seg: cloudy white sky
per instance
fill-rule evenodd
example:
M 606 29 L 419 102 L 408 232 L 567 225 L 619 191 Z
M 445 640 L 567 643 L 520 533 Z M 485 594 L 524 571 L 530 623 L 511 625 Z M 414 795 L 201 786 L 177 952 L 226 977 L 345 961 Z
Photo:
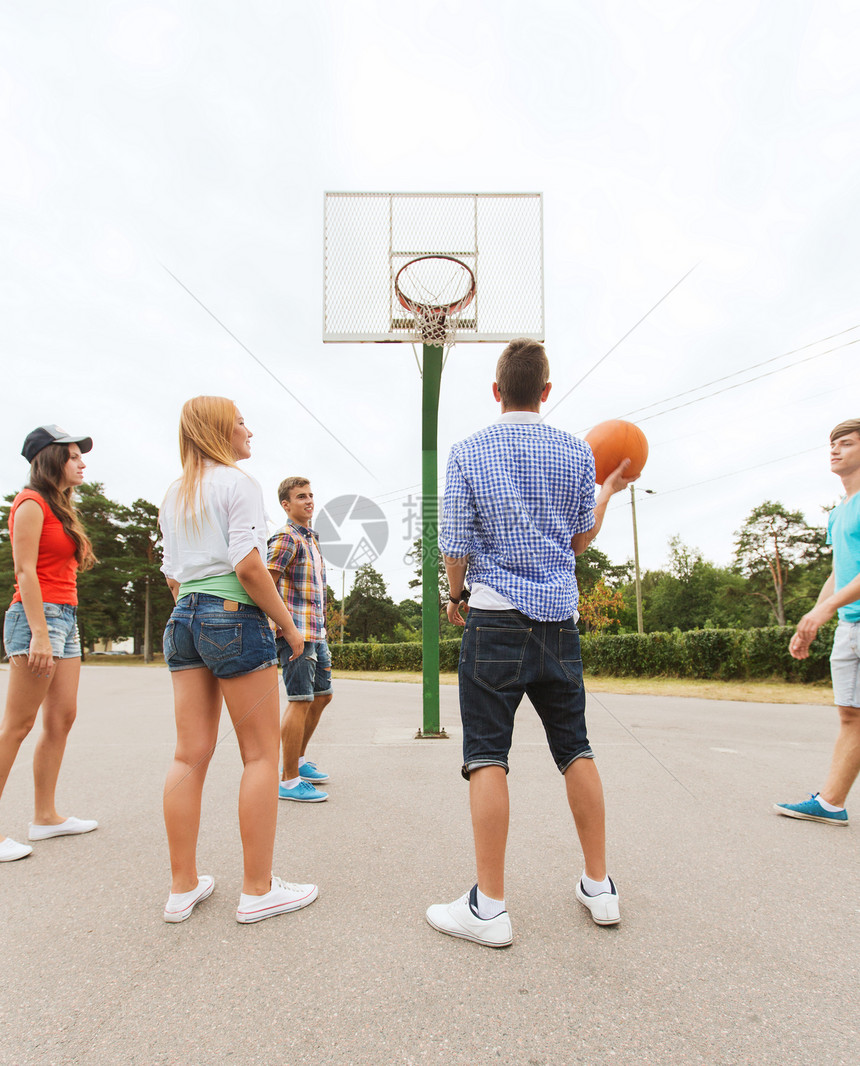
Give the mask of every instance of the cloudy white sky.
M 407 594 L 405 505 L 420 483 L 420 381 L 410 347 L 321 343 L 323 191 L 538 191 L 544 193 L 546 322 L 555 400 L 561 397 L 693 266 L 695 271 L 550 414 L 549 421 L 574 433 L 617 415 L 639 422 L 652 444 L 638 513 L 642 565 L 662 566 L 675 533 L 720 565 L 730 562 L 734 530 L 762 499 L 777 499 L 817 521 L 839 493 L 827 463 L 827 433 L 835 422 L 860 415 L 860 342 L 860 299 L 858 276 L 860 148 L 860 10 L 851 2 L 643 0 L 442 0 L 416 5 L 391 0 L 100 2 L 5 2 L 0 9 L 0 276 L 4 414 L 0 438 L 0 491 L 16 491 L 28 475 L 19 449 L 28 430 L 47 421 L 95 437 L 88 472 L 114 499 L 159 501 L 178 468 L 176 425 L 182 401 L 200 392 L 233 396 L 255 433 L 251 471 L 263 485 L 274 517 L 276 484 L 286 474 L 307 473 L 320 503 L 349 492 L 379 500 L 392 532 L 378 565 L 397 600 Z M 489 386 L 501 345 L 462 345 L 452 351 L 443 377 L 439 434 L 440 471 L 450 444 L 497 416 Z M 633 553 L 629 503 L 613 504 L 598 545 L 616 562 Z M 341 448 L 169 275 L 176 275 L 347 447 Z

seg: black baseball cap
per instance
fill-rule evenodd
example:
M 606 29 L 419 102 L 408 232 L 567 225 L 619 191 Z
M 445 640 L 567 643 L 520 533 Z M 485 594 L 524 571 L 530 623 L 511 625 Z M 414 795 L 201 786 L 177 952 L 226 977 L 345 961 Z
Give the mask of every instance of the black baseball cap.
M 26 458 L 28 462 L 32 462 L 36 455 L 46 447 L 52 443 L 67 444 L 78 444 L 82 453 L 89 452 L 93 446 L 92 438 L 86 436 L 82 437 L 70 434 L 55 424 L 41 426 L 29 433 L 25 440 L 21 454 Z

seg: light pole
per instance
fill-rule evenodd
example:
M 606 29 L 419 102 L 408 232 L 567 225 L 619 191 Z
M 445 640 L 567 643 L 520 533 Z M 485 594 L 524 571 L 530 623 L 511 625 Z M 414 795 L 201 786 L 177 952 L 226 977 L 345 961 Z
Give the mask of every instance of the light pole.
M 638 544 L 638 536 L 636 515 L 635 494 L 634 484 L 630 483 L 630 489 L 633 529 L 635 582 L 637 613 L 637 630 L 640 635 L 644 634 L 642 600 Z M 646 494 L 654 494 L 654 490 L 643 489 Z

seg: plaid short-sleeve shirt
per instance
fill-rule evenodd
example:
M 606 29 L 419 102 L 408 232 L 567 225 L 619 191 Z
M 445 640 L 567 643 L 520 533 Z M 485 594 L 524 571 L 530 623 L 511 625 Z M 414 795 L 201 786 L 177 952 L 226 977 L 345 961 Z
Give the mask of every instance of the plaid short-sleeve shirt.
M 269 538 L 267 567 L 276 580 L 278 588 L 297 628 L 305 641 L 319 641 L 325 638 L 327 584 L 324 561 L 320 551 L 321 586 L 317 581 L 311 545 L 319 552 L 319 537 L 314 530 L 289 520 L 285 526 Z
M 533 417 L 517 420 L 515 412 L 453 446 L 449 457 L 440 531 L 440 550 L 451 558 L 469 557 L 468 582 L 486 585 L 509 600 L 517 610 L 537 621 L 557 621 L 572 617 L 579 601 L 571 537 L 594 526 L 595 472 L 593 454 L 587 443 Z

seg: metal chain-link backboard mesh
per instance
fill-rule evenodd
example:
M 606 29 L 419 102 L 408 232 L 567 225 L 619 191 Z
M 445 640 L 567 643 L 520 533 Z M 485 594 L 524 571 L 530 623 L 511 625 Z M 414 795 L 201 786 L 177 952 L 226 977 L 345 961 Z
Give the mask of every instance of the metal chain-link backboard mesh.
M 464 308 L 457 327 L 457 342 L 506 342 L 519 335 L 544 340 L 542 195 L 521 193 L 502 194 L 326 193 L 324 233 L 324 342 L 423 341 L 414 317 L 401 306 L 394 293 L 394 279 L 401 267 L 420 256 L 450 256 L 463 262 L 476 275 L 476 297 Z

